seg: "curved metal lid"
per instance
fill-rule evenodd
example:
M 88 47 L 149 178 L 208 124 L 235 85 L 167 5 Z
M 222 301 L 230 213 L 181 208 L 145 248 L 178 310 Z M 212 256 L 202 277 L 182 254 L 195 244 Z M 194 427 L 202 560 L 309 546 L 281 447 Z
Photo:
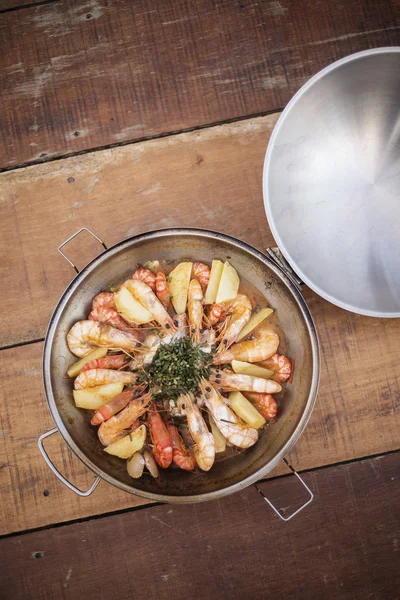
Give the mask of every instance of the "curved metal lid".
M 309 287 L 329 301 L 350 311 L 371 316 L 400 317 L 400 46 L 360 52 L 333 63 L 306 83 L 292 99 L 283 112 L 272 134 L 265 158 L 263 180 L 264 203 L 271 230 L 283 254 L 291 266 Z

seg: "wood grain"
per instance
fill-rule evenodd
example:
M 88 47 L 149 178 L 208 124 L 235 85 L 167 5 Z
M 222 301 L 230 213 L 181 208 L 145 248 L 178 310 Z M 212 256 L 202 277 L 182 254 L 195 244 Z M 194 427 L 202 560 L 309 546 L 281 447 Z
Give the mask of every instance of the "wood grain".
M 0 0 L 0 13 L 11 9 L 16 10 L 20 8 L 28 8 L 36 6 L 45 2 L 56 2 L 60 0 Z
M 309 298 L 321 329 L 322 344 L 324 349 L 321 386 L 317 403 L 307 428 L 289 455 L 289 460 L 297 470 L 302 470 L 397 449 L 399 445 L 400 420 L 398 350 L 393 340 L 391 347 L 383 347 L 389 341 L 383 328 L 374 326 L 375 320 L 367 319 L 368 328 L 362 318 L 353 322 L 347 313 L 330 309 L 330 305 L 321 299 Z M 38 343 L 1 351 L 0 473 L 0 534 L 24 530 L 140 505 L 148 502 L 120 491 L 103 482 L 90 498 L 79 498 L 56 479 L 43 460 L 37 446 L 37 439 L 40 434 L 54 426 L 44 396 L 41 374 L 42 343 Z M 60 436 L 55 435 L 45 443 L 51 458 L 64 474 L 81 489 L 89 489 L 94 477 L 70 451 Z M 387 364 L 374 363 L 377 369 L 371 378 L 372 364 L 368 349 L 374 342 L 378 356 L 381 351 L 386 350 Z M 328 327 L 332 330 L 332 343 L 327 346 L 325 314 L 330 319 Z M 353 352 L 355 359 L 352 364 L 344 353 L 342 343 Z M 283 464 L 270 473 L 271 477 L 288 472 Z M 335 328 L 346 333 L 342 339 L 336 335 Z
M 305 600 L 324 598 L 331 600 L 399 599 L 400 575 L 398 558 L 400 534 L 399 523 L 400 488 L 399 483 L 400 455 L 396 454 L 309 473 L 304 478 L 317 494 L 315 501 L 291 521 L 285 524 L 270 510 L 253 487 L 217 502 L 194 506 L 161 506 L 6 539 L 1 542 L 0 596 L 15 599 L 75 599 L 96 597 L 112 599 L 145 597 L 151 600 L 229 598 L 233 600 L 249 599 Z M 302 489 L 290 477 L 263 484 L 263 489 L 281 508 L 299 505 L 304 499 Z
M 51 314 L 59 297 L 75 273 L 57 251 L 58 245 L 82 226 L 88 226 L 109 245 L 140 232 L 169 226 L 196 226 L 218 230 L 235 235 L 262 249 L 273 242 L 264 213 L 261 192 L 262 167 L 265 150 L 278 115 L 265 117 L 103 151 L 0 174 L 0 201 L 2 208 L 0 227 L 0 265 L 2 281 L 14 310 L 0 315 L 0 346 L 7 346 L 43 337 Z M 85 235 L 65 249 L 81 268 L 102 249 L 94 242 L 85 246 Z
M 334 60 L 357 51 L 373 47 L 399 44 L 400 9 L 397 1 L 340 0 L 336 2 L 293 0 L 214 2 L 210 0 L 138 0 L 134 4 L 129 0 L 62 0 L 3 14 L 0 23 L 0 88 L 2 92 L 2 109 L 0 117 L 0 168 L 12 167 L 84 150 L 270 111 L 284 107 L 290 98 L 309 77 Z

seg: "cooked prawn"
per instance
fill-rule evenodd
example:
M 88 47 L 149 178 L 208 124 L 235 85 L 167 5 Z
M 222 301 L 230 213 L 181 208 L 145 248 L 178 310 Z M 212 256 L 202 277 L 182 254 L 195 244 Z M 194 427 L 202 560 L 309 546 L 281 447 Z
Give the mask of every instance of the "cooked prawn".
M 212 350 L 212 346 L 215 344 L 216 338 L 216 332 L 212 329 L 205 329 L 201 332 L 200 336 L 200 340 L 201 350 L 206 353 L 210 354 Z
M 173 456 L 173 451 L 172 444 L 169 432 L 164 422 L 155 405 L 154 404 L 148 414 L 148 419 L 151 439 L 154 446 L 153 451 L 153 455 L 157 463 L 161 468 L 166 469 L 171 464 Z
M 151 394 L 146 394 L 142 396 L 131 400 L 127 406 L 120 412 L 102 423 L 98 430 L 98 436 L 101 443 L 105 446 L 107 446 L 127 435 L 127 428 L 134 428 L 139 425 L 138 419 L 147 409 L 152 397 Z
M 230 408 L 225 402 L 220 393 L 206 380 L 202 379 L 200 383 L 201 394 L 205 404 L 213 417 L 218 428 L 224 437 L 232 444 L 241 448 L 247 448 L 255 444 L 258 438 L 258 434 L 257 430 L 249 426 L 240 419 Z
M 271 377 L 276 381 L 281 382 L 285 382 L 290 378 L 292 371 L 292 365 L 290 360 L 286 356 L 278 354 L 275 354 L 268 359 L 264 361 L 260 362 L 261 365 L 273 371 L 275 374 Z
M 100 307 L 111 308 L 116 310 L 116 306 L 113 293 L 109 292 L 101 292 L 94 297 L 92 301 L 92 311 Z
M 165 274 L 160 271 L 156 273 L 155 282 L 155 288 L 156 294 L 159 299 L 166 310 L 170 309 L 171 304 L 167 281 Z
M 177 427 L 171 423 L 167 425 L 170 436 L 173 450 L 173 462 L 182 469 L 185 470 L 190 471 L 194 469 L 196 465 L 196 461 L 194 457 L 189 450 L 185 445 L 183 440 L 179 433 Z
M 93 369 L 82 371 L 75 380 L 74 385 L 74 389 L 77 390 L 120 382 L 126 384 L 131 384 L 135 382 L 137 378 L 136 374 L 131 372 L 108 369 Z
M 274 381 L 253 376 L 240 374 L 236 374 L 232 372 L 221 370 L 216 370 L 211 374 L 210 379 L 216 386 L 228 391 L 232 390 L 247 391 L 251 391 L 265 393 L 277 393 L 282 389 L 279 383 Z
M 210 273 L 210 267 L 203 263 L 199 262 L 195 262 L 192 267 L 192 273 L 194 277 L 198 280 L 201 286 L 203 293 L 204 293 L 207 287 L 209 281 Z
M 215 449 L 214 438 L 211 432 L 209 432 L 203 417 L 198 407 L 195 403 L 192 394 L 186 394 L 178 397 L 178 404 L 185 410 L 189 431 L 195 443 L 193 449 L 196 461 L 201 470 L 208 471 L 212 466 L 215 459 Z
M 229 313 L 224 326 L 224 331 L 220 347 L 221 352 L 230 347 L 236 340 L 241 331 L 250 319 L 252 311 L 252 306 L 249 298 L 243 294 L 238 294 L 234 300 L 222 303 L 221 304 L 225 312 Z
M 203 298 L 203 292 L 200 283 L 196 279 L 192 279 L 189 284 L 188 297 L 188 317 L 192 341 L 196 344 L 199 344 L 200 340 L 200 331 L 202 326 L 203 316 L 203 306 L 202 302 Z
M 248 392 L 244 392 L 244 396 L 253 403 L 268 423 L 275 423 L 277 415 L 278 407 L 277 403 L 275 399 L 272 395 L 266 393 Z
M 127 390 L 120 393 L 98 409 L 93 416 L 91 420 L 91 425 L 99 425 L 104 421 L 110 418 L 119 412 L 126 407 L 129 402 L 133 399 L 134 392 L 131 390 Z
M 130 279 L 123 284 L 140 302 L 153 316 L 156 321 L 164 328 L 174 330 L 175 326 L 172 319 L 160 301 L 149 286 L 141 281 L 134 279 Z
M 133 335 L 138 337 L 136 330 L 130 327 L 118 313 L 115 309 L 107 307 L 97 307 L 91 311 L 88 317 L 89 320 L 98 321 L 112 326 L 123 331 L 127 331 Z
M 228 349 L 217 354 L 214 360 L 214 364 L 221 364 L 230 362 L 233 360 L 245 361 L 253 363 L 263 361 L 275 354 L 280 342 L 278 334 L 271 329 L 266 327 L 261 327 L 256 333 L 251 340 L 240 342 L 232 346 Z
M 79 357 L 87 356 L 95 347 L 115 348 L 132 352 L 142 345 L 137 340 L 137 338 L 130 333 L 122 331 L 110 326 L 96 321 L 85 320 L 76 322 L 67 335 L 67 344 L 72 353 Z
M 85 371 L 93 369 L 113 369 L 117 370 L 127 366 L 127 356 L 124 354 L 117 354 L 115 355 L 110 355 L 100 358 L 91 360 L 85 364 L 81 371 Z
M 220 321 L 226 318 L 228 315 L 221 304 L 214 303 L 210 305 L 209 306 L 207 316 L 210 325 L 213 327 Z
M 144 268 L 139 265 L 137 265 L 136 271 L 133 273 L 132 278 L 141 281 L 146 284 L 155 292 L 156 286 L 156 276 L 149 270 Z

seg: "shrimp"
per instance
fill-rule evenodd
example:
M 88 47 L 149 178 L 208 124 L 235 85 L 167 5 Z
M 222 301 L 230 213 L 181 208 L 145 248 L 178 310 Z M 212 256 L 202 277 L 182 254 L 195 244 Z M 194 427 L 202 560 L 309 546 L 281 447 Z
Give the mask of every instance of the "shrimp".
M 210 267 L 203 263 L 199 262 L 195 262 L 192 267 L 192 273 L 194 277 L 198 280 L 201 286 L 203 293 L 204 293 L 207 287 L 209 281 L 210 275 Z
M 279 382 L 283 382 L 287 381 L 290 377 L 292 372 L 292 365 L 290 360 L 284 355 L 275 354 L 268 359 L 259 363 L 263 366 L 275 372 L 272 379 Z
M 196 461 L 199 467 L 204 471 L 208 471 L 213 465 L 215 458 L 215 449 L 214 438 L 211 432 L 208 431 L 207 427 L 202 415 L 191 394 L 186 394 L 178 397 L 178 402 L 185 411 L 189 430 L 195 444 L 193 448 Z
M 258 330 L 251 340 L 240 342 L 232 346 L 228 349 L 219 353 L 214 360 L 214 364 L 221 364 L 230 362 L 234 360 L 244 361 L 253 363 L 263 361 L 274 355 L 280 343 L 279 336 L 271 329 L 264 327 Z
M 212 329 L 204 329 L 202 333 L 200 335 L 200 340 L 201 350 L 206 353 L 210 354 L 212 350 L 212 346 L 213 346 L 216 340 L 216 334 L 214 330 Z
M 133 335 L 137 336 L 136 330 L 130 327 L 118 313 L 115 309 L 107 307 L 97 307 L 91 311 L 88 317 L 88 320 L 98 321 L 112 326 L 123 331 L 127 331 Z
M 200 283 L 196 279 L 192 279 L 189 284 L 188 297 L 188 315 L 192 340 L 195 344 L 199 344 L 200 340 L 200 331 L 202 326 L 203 314 L 203 306 L 202 302 L 203 298 L 203 292 Z
M 185 445 L 178 431 L 177 427 L 173 424 L 168 424 L 168 429 L 170 436 L 172 444 L 173 452 L 173 462 L 179 467 L 184 470 L 190 471 L 194 469 L 196 465 L 196 461 L 188 449 Z
M 95 369 L 113 369 L 117 370 L 127 366 L 127 358 L 125 354 L 118 354 L 116 355 L 110 355 L 100 358 L 91 360 L 85 364 L 81 371 L 85 371 Z
M 200 389 L 205 404 L 209 410 L 219 430 L 229 443 L 241 448 L 247 448 L 255 444 L 258 438 L 258 434 L 257 430 L 249 426 L 237 416 L 225 402 L 220 393 L 206 380 L 202 379 L 200 383 Z
M 98 409 L 93 416 L 91 420 L 91 425 L 99 425 L 104 421 L 110 418 L 119 412 L 126 407 L 129 402 L 133 399 L 134 392 L 132 390 L 128 390 L 120 393 Z
M 90 370 L 82 371 L 75 380 L 74 385 L 74 389 L 77 390 L 93 387 L 104 385 L 106 384 L 120 382 L 126 384 L 131 384 L 135 382 L 137 378 L 137 374 L 130 372 L 113 370 L 111 369 L 92 369 Z
M 253 403 L 268 423 L 275 423 L 277 415 L 278 407 L 277 403 L 275 399 L 272 395 L 268 394 L 253 392 L 244 392 L 244 396 Z
M 240 374 L 236 374 L 232 372 L 217 370 L 211 374 L 210 379 L 216 386 L 228 391 L 232 390 L 247 391 L 251 391 L 265 393 L 276 393 L 281 391 L 281 387 L 280 384 L 274 381 L 258 377 Z
M 136 279 L 130 279 L 123 284 L 142 305 L 152 314 L 154 318 L 163 328 L 175 330 L 176 329 L 172 319 L 160 301 L 148 285 Z
M 67 344 L 72 353 L 81 358 L 90 354 L 94 347 L 116 348 L 132 352 L 142 345 L 135 336 L 130 333 L 122 331 L 110 326 L 96 321 L 85 320 L 83 321 L 78 321 L 71 329 L 67 335 Z
M 138 420 L 141 415 L 146 412 L 152 397 L 151 394 L 147 394 L 130 401 L 128 405 L 122 411 L 103 422 L 98 429 L 98 436 L 101 443 L 105 446 L 107 446 L 122 438 L 128 433 L 126 431 L 129 427 L 131 431 L 139 425 Z
M 109 292 L 101 292 L 93 298 L 92 303 L 92 311 L 99 307 L 110 308 L 116 310 L 116 306 L 113 293 Z
M 225 323 L 223 337 L 220 346 L 220 351 L 229 348 L 236 340 L 241 331 L 250 319 L 252 310 L 252 306 L 248 297 L 242 294 L 238 294 L 234 300 L 227 302 L 221 303 L 223 310 L 229 313 Z
M 210 305 L 209 306 L 207 317 L 210 325 L 213 327 L 221 320 L 225 319 L 228 315 L 224 310 L 223 306 L 220 304 L 214 303 Z
M 171 464 L 173 456 L 173 451 L 172 444 L 169 432 L 162 418 L 154 404 L 148 415 L 149 428 L 152 442 L 154 446 L 153 451 L 153 455 L 157 463 L 161 468 L 166 469 Z
M 136 271 L 133 273 L 132 278 L 143 282 L 149 286 L 154 292 L 156 288 L 156 276 L 149 270 L 144 268 L 137 265 Z
M 156 294 L 158 298 L 161 302 L 165 309 L 168 310 L 171 305 L 170 296 L 168 288 L 167 281 L 166 277 L 164 273 L 160 271 L 161 272 L 157 272 L 155 279 L 155 288 Z

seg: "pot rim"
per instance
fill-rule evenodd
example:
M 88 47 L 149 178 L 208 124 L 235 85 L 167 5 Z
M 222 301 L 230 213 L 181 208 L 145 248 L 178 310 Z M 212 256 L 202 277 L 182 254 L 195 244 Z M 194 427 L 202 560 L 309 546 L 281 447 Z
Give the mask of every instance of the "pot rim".
M 278 265 L 261 252 L 250 245 L 232 236 L 210 230 L 198 228 L 166 228 L 139 234 L 121 241 L 103 252 L 87 264 L 76 276 L 66 288 L 58 302 L 51 317 L 45 337 L 42 368 L 45 393 L 47 402 L 54 421 L 63 439 L 78 458 L 93 472 L 103 480 L 126 492 L 146 498 L 150 500 L 174 503 L 193 503 L 220 498 L 245 488 L 261 479 L 279 463 L 295 444 L 306 427 L 314 407 L 318 391 L 320 368 L 319 343 L 315 326 L 309 310 L 299 290 Z M 105 257 L 110 257 L 124 248 L 155 237 L 169 237 L 173 235 L 190 235 L 215 238 L 233 244 L 267 265 L 274 273 L 289 289 L 298 305 L 304 319 L 310 337 L 313 359 L 311 384 L 306 406 L 299 422 L 294 431 L 281 450 L 269 462 L 254 473 L 240 481 L 215 491 L 196 495 L 173 496 L 165 494 L 158 494 L 149 492 L 129 486 L 112 476 L 104 472 L 91 461 L 72 439 L 65 426 L 58 410 L 52 389 L 50 371 L 50 361 L 53 338 L 58 325 L 59 317 L 74 291 L 83 281 L 89 273 L 93 272 Z

